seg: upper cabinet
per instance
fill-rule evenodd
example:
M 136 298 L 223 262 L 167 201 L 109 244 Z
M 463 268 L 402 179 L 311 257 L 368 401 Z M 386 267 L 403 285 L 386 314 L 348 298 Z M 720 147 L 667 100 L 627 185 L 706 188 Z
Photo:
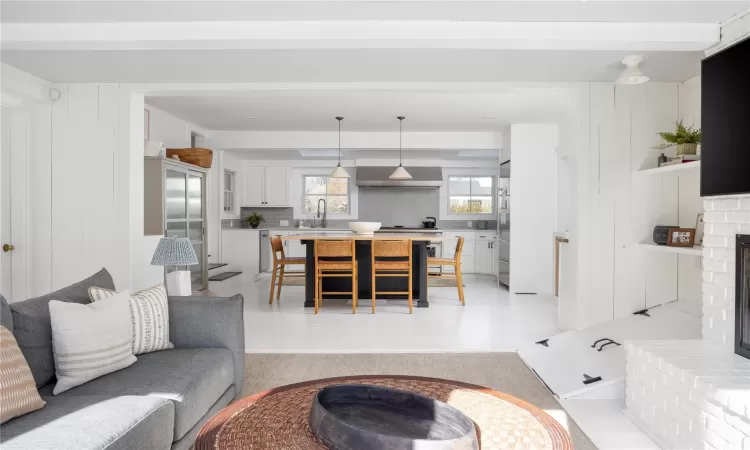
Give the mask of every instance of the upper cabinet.
M 241 199 L 241 206 L 246 207 L 287 207 L 291 205 L 290 194 L 290 181 L 291 169 L 283 167 L 262 167 L 244 166 L 242 174 L 242 179 L 243 189 Z

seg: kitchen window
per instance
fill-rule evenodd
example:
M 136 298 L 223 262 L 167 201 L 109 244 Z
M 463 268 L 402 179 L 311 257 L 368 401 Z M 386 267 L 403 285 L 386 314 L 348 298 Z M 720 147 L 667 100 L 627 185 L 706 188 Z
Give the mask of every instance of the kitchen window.
M 480 214 L 493 214 L 494 210 L 494 198 L 493 193 L 494 177 L 490 176 L 450 176 L 448 180 L 449 213 L 454 215 L 467 214 L 475 215 Z
M 303 179 L 303 212 L 313 214 L 317 212 L 318 203 L 320 199 L 326 200 L 326 210 L 327 214 L 335 214 L 348 215 L 350 210 L 350 179 L 344 178 L 331 178 L 324 176 L 304 176 Z
M 229 213 L 232 214 L 236 212 L 236 173 L 232 171 L 226 170 L 224 172 L 224 204 L 223 208 L 225 213 Z

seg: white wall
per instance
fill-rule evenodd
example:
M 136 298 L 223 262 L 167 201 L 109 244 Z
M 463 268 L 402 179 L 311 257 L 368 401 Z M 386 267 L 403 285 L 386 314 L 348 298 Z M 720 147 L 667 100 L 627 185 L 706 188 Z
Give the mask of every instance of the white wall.
M 511 175 L 511 206 L 510 291 L 516 293 L 554 294 L 554 238 L 553 233 L 557 231 L 557 162 L 556 152 L 559 142 L 559 127 L 555 124 L 512 124 L 511 129 L 512 164 Z
M 206 130 L 161 110 L 151 105 L 146 104 L 143 108 L 150 112 L 150 140 L 155 141 L 161 141 L 164 148 L 189 148 L 191 143 L 191 131 L 208 138 L 210 133 Z
M 697 195 L 698 183 L 696 174 L 647 176 L 634 174 L 639 170 L 655 167 L 658 153 L 650 148 L 660 142 L 657 132 L 672 129 L 680 114 L 680 83 L 650 83 L 634 86 L 623 86 L 610 83 L 592 83 L 590 89 L 590 123 L 589 162 L 586 175 L 591 182 L 587 199 L 590 216 L 590 245 L 580 257 L 585 258 L 589 268 L 583 275 L 588 288 L 585 327 L 625 316 L 635 311 L 682 298 L 691 299 L 695 297 L 696 258 L 642 251 L 633 244 L 652 241 L 653 226 L 675 224 L 686 227 L 693 227 L 701 204 Z M 685 106 L 684 114 L 698 115 L 689 108 Z M 682 276 L 684 283 L 677 282 Z

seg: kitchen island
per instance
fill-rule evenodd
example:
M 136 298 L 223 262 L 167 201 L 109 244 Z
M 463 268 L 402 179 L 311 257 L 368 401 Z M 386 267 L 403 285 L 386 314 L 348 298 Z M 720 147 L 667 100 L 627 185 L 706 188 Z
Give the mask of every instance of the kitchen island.
M 281 240 L 294 241 L 299 241 L 306 246 L 306 252 L 305 307 L 314 307 L 315 262 L 314 251 L 314 244 L 316 240 L 336 239 L 355 240 L 355 256 L 358 263 L 359 276 L 358 285 L 358 296 L 359 300 L 372 298 L 372 278 L 371 249 L 373 240 L 389 240 L 412 239 L 412 294 L 417 303 L 416 307 L 429 307 L 427 296 L 427 271 L 428 243 L 433 242 L 444 241 L 442 237 L 432 233 L 414 233 L 396 234 L 392 233 L 371 235 L 356 235 L 341 233 L 324 232 L 319 234 L 308 233 L 296 235 L 282 236 Z M 406 291 L 408 279 L 399 277 L 395 278 L 378 278 L 377 283 L 377 291 Z M 325 278 L 323 282 L 323 290 L 327 292 L 351 292 L 351 278 Z M 378 299 L 407 299 L 407 295 L 393 294 L 378 294 Z M 351 294 L 327 294 L 322 299 L 351 298 Z

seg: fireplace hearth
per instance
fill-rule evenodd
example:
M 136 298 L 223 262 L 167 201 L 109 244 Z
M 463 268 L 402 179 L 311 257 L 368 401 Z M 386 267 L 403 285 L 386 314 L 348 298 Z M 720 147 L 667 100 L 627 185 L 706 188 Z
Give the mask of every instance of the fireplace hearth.
M 735 294 L 735 344 L 734 349 L 735 353 L 746 358 L 750 359 L 750 235 L 737 235 L 736 240 L 736 272 L 735 285 L 736 289 Z

